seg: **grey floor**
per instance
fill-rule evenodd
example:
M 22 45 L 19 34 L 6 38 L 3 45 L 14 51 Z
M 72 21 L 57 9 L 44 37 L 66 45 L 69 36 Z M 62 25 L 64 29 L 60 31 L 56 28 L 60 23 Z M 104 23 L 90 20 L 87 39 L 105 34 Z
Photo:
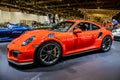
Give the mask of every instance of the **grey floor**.
M 32 65 L 18 67 L 13 65 L 9 65 L 7 61 L 7 44 L 9 43 L 0 43 L 0 80 L 120 80 L 120 42 L 114 41 L 114 42 L 110 51 L 105 53 L 95 52 L 84 53 L 82 54 L 69 57 L 67 57 L 63 58 L 60 62 L 55 65 L 47 67 L 42 66 L 38 66 Z

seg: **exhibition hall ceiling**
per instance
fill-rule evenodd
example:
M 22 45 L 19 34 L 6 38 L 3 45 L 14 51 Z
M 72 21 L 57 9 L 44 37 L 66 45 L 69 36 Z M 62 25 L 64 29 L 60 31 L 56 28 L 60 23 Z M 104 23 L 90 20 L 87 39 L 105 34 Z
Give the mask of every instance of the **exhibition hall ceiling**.
M 119 12 L 118 10 L 120 10 L 120 1 L 118 0 L 0 0 L 0 7 L 8 8 L 9 11 L 18 10 L 24 12 L 31 13 L 40 14 L 44 14 L 51 13 L 56 14 L 56 13 L 61 15 L 74 16 L 74 15 L 76 16 L 80 16 L 85 13 L 83 12 L 86 11 L 88 9 L 90 13 L 97 9 L 100 10 L 100 9 L 105 11 L 107 8 L 107 10 L 111 10 L 115 13 L 113 10 L 117 10 Z M 103 14 L 103 11 L 95 11 L 99 13 L 102 12 Z M 83 10 L 85 11 L 82 11 Z

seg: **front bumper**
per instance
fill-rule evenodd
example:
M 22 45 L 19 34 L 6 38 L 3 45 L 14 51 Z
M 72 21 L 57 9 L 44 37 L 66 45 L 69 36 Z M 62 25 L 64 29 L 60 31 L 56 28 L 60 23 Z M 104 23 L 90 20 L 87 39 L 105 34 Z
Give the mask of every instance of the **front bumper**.
M 34 55 L 33 57 L 34 51 L 32 50 L 23 51 L 19 50 L 9 50 L 8 48 L 8 61 L 11 63 L 18 65 L 23 65 L 32 64 L 34 61 Z
M 38 46 L 37 44 L 33 44 L 25 46 L 21 46 L 17 44 L 13 43 L 10 43 L 8 46 L 8 61 L 11 63 L 18 65 L 25 65 L 34 63 L 34 54 Z
M 112 33 L 114 37 L 114 40 L 120 41 L 120 32 L 117 31 L 117 32 Z
M 26 65 L 33 64 L 33 62 L 22 62 L 18 63 L 20 62 L 16 62 L 14 61 L 9 59 L 8 62 L 12 63 L 16 65 Z
M 114 36 L 114 40 L 120 41 L 120 36 Z

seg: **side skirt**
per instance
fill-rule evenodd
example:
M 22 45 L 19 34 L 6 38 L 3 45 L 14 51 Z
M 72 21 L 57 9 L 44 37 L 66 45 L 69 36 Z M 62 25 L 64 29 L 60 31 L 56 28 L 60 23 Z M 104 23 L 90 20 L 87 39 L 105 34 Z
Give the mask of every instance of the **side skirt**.
M 65 57 L 75 55 L 83 53 L 95 51 L 100 50 L 98 49 L 94 48 L 96 49 L 85 50 L 81 52 L 77 52 L 69 54 L 62 56 Z

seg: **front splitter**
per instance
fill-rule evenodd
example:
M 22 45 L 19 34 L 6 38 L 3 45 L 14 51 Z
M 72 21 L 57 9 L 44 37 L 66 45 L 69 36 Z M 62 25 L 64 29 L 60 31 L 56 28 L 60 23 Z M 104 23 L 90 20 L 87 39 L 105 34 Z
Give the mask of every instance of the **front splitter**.
M 10 60 L 7 61 L 16 65 L 26 65 L 33 64 L 33 62 L 21 62 L 23 63 L 19 62 L 16 62 L 12 60 L 8 59 Z

